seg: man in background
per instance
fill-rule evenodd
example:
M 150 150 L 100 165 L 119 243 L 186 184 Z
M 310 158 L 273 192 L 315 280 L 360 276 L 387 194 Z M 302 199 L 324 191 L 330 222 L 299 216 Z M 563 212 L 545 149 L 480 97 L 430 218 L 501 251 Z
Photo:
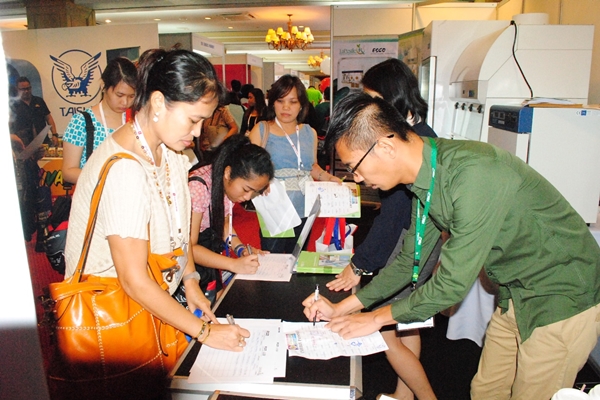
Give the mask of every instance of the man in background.
M 13 148 L 17 152 L 23 151 L 46 126 L 50 125 L 50 137 L 45 137 L 45 143 L 54 146 L 58 145 L 58 137 L 55 122 L 45 102 L 41 97 L 33 96 L 31 83 L 27 77 L 22 76 L 17 79 L 17 98 L 10 103 L 10 122 L 9 126 Z M 29 241 L 37 229 L 36 251 L 40 252 L 44 251 L 44 226 L 51 207 L 50 191 L 48 187 L 40 187 L 40 169 L 37 163 L 44 155 L 44 150 L 41 148 L 28 159 L 19 161 L 19 170 L 23 172 L 19 174 L 20 200 L 23 228 L 25 240 Z
M 323 97 L 321 92 L 313 86 L 311 85 L 306 91 L 309 102 L 315 107 L 321 102 Z
M 54 120 L 45 102 L 42 98 L 33 95 L 31 83 L 27 77 L 22 76 L 17 79 L 17 84 L 18 98 L 11 103 L 11 132 L 17 135 L 26 147 L 47 125 L 51 125 L 50 132 L 52 139 L 46 139 L 44 143 L 55 145 L 58 143 L 58 136 Z

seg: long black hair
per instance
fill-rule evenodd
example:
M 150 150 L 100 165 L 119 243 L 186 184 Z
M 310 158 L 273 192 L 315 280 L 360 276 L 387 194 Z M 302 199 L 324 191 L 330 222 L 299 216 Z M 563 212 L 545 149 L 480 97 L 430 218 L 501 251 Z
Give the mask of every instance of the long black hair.
M 225 219 L 224 204 L 224 198 L 225 194 L 224 185 L 224 173 L 226 168 L 230 166 L 230 171 L 229 178 L 232 180 L 237 178 L 248 179 L 259 176 L 267 176 L 269 181 L 274 177 L 274 168 L 269 153 L 263 148 L 250 142 L 249 138 L 241 134 L 228 137 L 217 149 L 212 160 L 212 173 L 211 206 L 210 225 L 217 233 L 221 238 L 223 235 L 224 223 Z
M 256 110 L 258 114 L 259 117 L 263 116 L 267 106 L 264 95 L 263 91 L 259 88 L 255 88 L 250 91 L 253 95 L 255 99 L 255 103 L 254 106 L 249 107 L 250 113 L 254 110 Z
M 389 101 L 399 112 L 405 119 L 410 111 L 416 123 L 421 121 L 425 122 L 427 116 L 428 106 L 426 102 L 421 96 L 417 78 L 407 65 L 395 58 L 391 58 L 370 68 L 363 77 L 361 82 L 364 88 L 372 90 L 380 94 L 384 100 Z
M 186 50 L 177 50 L 151 49 L 144 52 L 140 57 L 138 68 L 138 78 L 136 90 L 136 95 L 133 106 L 134 111 L 139 111 L 149 100 L 152 93 L 158 91 L 162 93 L 167 103 L 179 102 L 194 103 L 204 96 L 213 94 L 222 104 L 226 91 L 224 87 L 219 81 L 213 66 L 206 58 L 196 53 Z

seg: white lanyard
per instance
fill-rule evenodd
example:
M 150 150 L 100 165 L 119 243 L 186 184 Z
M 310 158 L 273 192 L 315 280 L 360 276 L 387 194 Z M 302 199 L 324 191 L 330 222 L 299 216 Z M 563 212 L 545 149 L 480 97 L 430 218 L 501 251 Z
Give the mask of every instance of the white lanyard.
M 150 161 L 154 168 L 154 171 L 156 183 L 160 192 L 164 192 L 156 171 L 156 164 L 152 153 L 149 148 L 149 146 L 140 127 L 136 117 L 133 123 L 137 136 L 141 144 L 143 152 Z M 172 189 L 170 195 L 175 206 L 178 237 L 180 244 L 183 244 L 183 239 L 181 217 L 178 207 L 177 193 L 174 185 L 171 185 Z M 166 195 L 165 196 L 161 196 L 165 204 L 165 208 L 167 212 L 170 231 L 170 238 L 173 251 L 176 245 L 174 238 L 172 220 L 173 220 L 171 210 L 170 203 Z M 161 143 L 161 147 L 165 158 L 165 166 L 168 171 L 169 168 L 168 151 L 164 143 Z
M 107 137 L 110 133 L 109 134 L 109 129 L 107 124 L 103 110 L 102 101 L 99 104 L 99 109 L 103 127 L 105 132 L 105 136 Z M 122 125 L 124 125 L 126 121 L 126 113 L 122 113 Z
M 304 167 L 301 159 L 300 146 L 299 130 L 299 126 L 297 123 L 296 127 L 297 143 L 297 148 L 294 144 L 289 135 L 285 131 L 280 123 L 276 117 L 275 116 L 275 121 L 284 134 L 286 138 L 290 144 L 293 150 L 297 157 L 298 166 L 298 170 L 300 170 Z
M 228 232 L 228 243 L 230 248 L 233 249 L 232 245 L 232 241 L 233 233 L 232 235 L 233 230 L 232 226 L 233 214 L 232 212 L 229 217 Z

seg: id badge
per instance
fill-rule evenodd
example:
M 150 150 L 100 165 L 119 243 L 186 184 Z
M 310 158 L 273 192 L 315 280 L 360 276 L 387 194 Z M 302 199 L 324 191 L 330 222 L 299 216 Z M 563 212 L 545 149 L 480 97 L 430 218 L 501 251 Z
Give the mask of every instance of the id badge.
M 421 322 L 420 321 L 408 323 L 397 323 L 396 330 L 399 331 L 403 331 L 416 329 L 427 328 L 433 328 L 434 326 L 434 322 L 433 317 L 431 317 L 425 321 Z

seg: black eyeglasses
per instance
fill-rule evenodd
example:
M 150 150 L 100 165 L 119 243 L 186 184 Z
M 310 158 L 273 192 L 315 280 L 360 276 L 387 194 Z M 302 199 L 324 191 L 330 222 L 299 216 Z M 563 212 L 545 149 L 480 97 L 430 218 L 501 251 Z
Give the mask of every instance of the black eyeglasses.
M 31 91 L 32 87 L 30 85 L 29 87 L 19 88 L 17 89 L 20 91 Z
M 346 168 L 347 172 L 354 175 L 357 169 L 367 156 L 373 149 L 378 142 L 378 140 L 373 143 L 361 158 L 354 167 L 347 166 Z M 390 138 L 390 139 L 394 137 L 394 134 L 389 134 L 391 135 L 386 136 L 386 138 Z

